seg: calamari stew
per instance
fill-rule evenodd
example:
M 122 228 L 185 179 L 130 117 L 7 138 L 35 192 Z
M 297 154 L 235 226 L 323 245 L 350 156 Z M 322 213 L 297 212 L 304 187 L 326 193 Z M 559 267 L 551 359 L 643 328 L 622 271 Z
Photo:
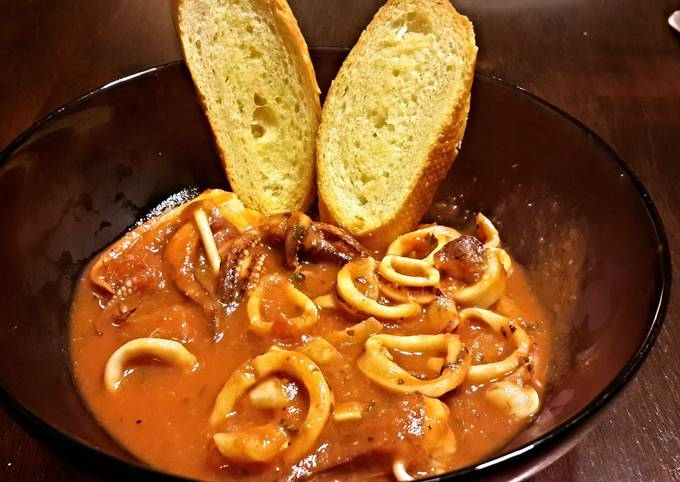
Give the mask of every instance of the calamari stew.
M 408 480 L 442 473 L 480 461 L 496 451 L 527 426 L 540 408 L 550 353 L 548 324 L 519 267 L 502 247 L 497 229 L 482 213 L 477 216 L 477 231 L 465 234 L 441 225 L 424 225 L 393 240 L 384 253 L 370 252 L 341 229 L 296 212 L 266 217 L 245 207 L 232 193 L 213 189 L 140 225 L 105 250 L 91 263 L 80 281 L 72 311 L 70 347 L 75 377 L 84 400 L 100 423 L 129 452 L 161 471 L 206 480 Z

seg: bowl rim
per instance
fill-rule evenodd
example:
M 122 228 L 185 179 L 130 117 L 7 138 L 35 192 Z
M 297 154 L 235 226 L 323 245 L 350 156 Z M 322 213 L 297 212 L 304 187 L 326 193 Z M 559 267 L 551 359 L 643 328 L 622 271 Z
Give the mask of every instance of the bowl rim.
M 598 134 L 567 112 L 519 86 L 514 85 L 497 76 L 475 70 L 475 76 L 495 84 L 504 89 L 525 97 L 541 108 L 558 115 L 589 137 L 608 154 L 608 159 L 616 164 L 630 181 L 647 214 L 658 244 L 658 248 L 655 263 L 658 285 L 654 295 L 650 314 L 651 321 L 641 342 L 624 367 L 604 389 L 582 410 L 561 424 L 536 439 L 506 453 L 501 452 L 479 463 L 472 464 L 453 471 L 420 480 L 435 482 L 451 480 L 473 475 L 478 476 L 505 465 L 514 459 L 548 445 L 584 423 L 611 401 L 634 376 L 649 353 L 661 329 L 670 297 L 671 281 L 671 260 L 668 240 L 661 217 L 649 193 L 626 161 Z M 64 432 L 35 414 L 15 397 L 0 378 L 0 400 L 7 406 L 15 409 L 19 415 L 52 438 L 71 445 L 116 466 L 137 471 L 148 476 L 160 477 L 166 480 L 192 480 L 187 478 L 162 471 L 153 467 L 138 459 L 131 462 L 124 461 L 81 438 Z M 122 77 L 102 85 L 64 104 L 40 119 L 10 142 L 0 153 L 0 170 L 4 167 L 11 155 L 44 126 L 70 113 L 92 98 L 140 78 L 150 77 L 166 70 L 178 67 L 186 68 L 184 60 L 176 60 L 148 68 Z M 310 47 L 310 51 L 350 51 L 347 47 Z

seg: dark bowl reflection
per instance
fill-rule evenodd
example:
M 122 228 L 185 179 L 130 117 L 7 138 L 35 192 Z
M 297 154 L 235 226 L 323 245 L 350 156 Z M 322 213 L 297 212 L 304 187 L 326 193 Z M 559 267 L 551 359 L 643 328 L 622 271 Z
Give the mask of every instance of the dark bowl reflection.
M 662 225 L 647 194 L 623 162 L 600 139 L 577 122 L 539 100 L 490 77 L 478 74 L 475 81 L 470 119 L 462 153 L 441 188 L 427 218 L 461 225 L 469 222 L 471 213 L 482 210 L 498 223 L 506 246 L 528 270 L 537 292 L 556 321 L 554 368 L 543 410 L 536 422 L 489 461 L 442 477 L 446 479 L 461 476 L 490 479 L 526 476 L 550 463 L 579 439 L 594 414 L 630 379 L 649 350 L 660 328 L 669 289 L 669 256 Z M 4 266 L 0 291 L 0 385 L 15 413 L 34 422 L 38 432 L 67 443 L 66 458 L 96 460 L 106 474 L 129 474 L 162 477 L 118 447 L 94 421 L 79 398 L 70 375 L 67 343 L 68 313 L 74 285 L 83 266 L 100 250 L 159 202 L 185 187 L 228 187 L 185 66 L 175 62 L 103 88 L 72 103 L 40 122 L 8 147 L 0 156 L 0 205 L 6 234 L 0 238 L 0 265 Z M 342 49 L 312 49 L 321 85 L 326 88 L 346 53 Z

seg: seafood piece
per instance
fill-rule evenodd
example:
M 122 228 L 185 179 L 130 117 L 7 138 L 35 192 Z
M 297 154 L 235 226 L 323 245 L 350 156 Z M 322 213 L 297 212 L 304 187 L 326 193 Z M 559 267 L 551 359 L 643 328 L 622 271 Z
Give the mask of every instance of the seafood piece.
M 331 343 L 328 342 L 325 338 L 317 337 L 318 338 L 313 338 L 305 343 L 299 350 L 301 352 L 306 355 L 316 363 L 320 365 L 328 365 L 334 362 L 340 358 L 340 354 Z
M 363 406 L 360 402 L 354 401 L 349 401 L 336 406 L 333 415 L 334 421 L 339 422 L 347 422 L 359 420 L 362 418 L 363 412 Z
M 213 234 L 211 230 L 208 218 L 203 209 L 199 208 L 194 211 L 194 220 L 202 241 L 208 259 L 212 269 L 215 274 L 219 273 L 220 263 L 220 258 Z
M 159 216 L 154 217 L 134 228 L 113 244 L 101 255 L 97 258 L 90 271 L 90 279 L 92 283 L 111 294 L 116 295 L 121 289 L 125 288 L 129 291 L 134 288 L 130 262 L 125 263 L 124 269 L 117 269 L 116 265 L 127 260 L 136 248 L 142 249 L 146 246 L 161 243 L 174 234 L 176 230 L 184 224 L 186 220 L 185 212 L 190 212 L 195 208 L 211 211 L 215 208 L 227 223 L 236 226 L 232 221 L 238 221 L 239 225 L 245 228 L 257 220 L 259 214 L 243 206 L 233 193 L 215 189 L 205 191 L 189 202 L 168 210 Z M 119 272 L 125 272 L 125 278 L 119 278 Z
M 428 475 L 437 475 L 447 471 L 451 465 L 457 451 L 457 440 L 448 422 L 449 410 L 446 404 L 435 398 L 425 397 L 425 415 L 423 423 L 428 429 L 424 431 L 422 445 L 427 454 Z M 411 481 L 416 480 L 409 473 L 407 469 L 408 463 L 401 458 L 393 462 L 393 473 L 397 481 Z
M 513 372 L 526 361 L 529 354 L 531 342 L 529 337 L 519 324 L 507 318 L 492 311 L 478 308 L 468 308 L 458 312 L 461 324 L 472 318 L 483 321 L 497 333 L 512 340 L 517 347 L 510 355 L 501 361 L 471 366 L 467 374 L 467 381 L 474 384 L 486 383 L 495 380 Z
M 327 339 L 331 342 L 337 345 L 344 344 L 364 344 L 368 338 L 373 335 L 382 332 L 384 327 L 379 321 L 372 317 L 370 317 L 362 321 L 345 329 L 329 333 Z
M 211 426 L 218 428 L 228 418 L 234 415 L 234 409 L 239 399 L 252 387 L 262 380 L 275 373 L 289 376 L 301 382 L 307 391 L 309 399 L 309 406 L 306 418 L 291 442 L 288 434 L 279 430 L 277 425 L 269 424 L 260 427 L 216 433 L 213 438 L 218 449 L 226 459 L 238 462 L 261 462 L 270 461 L 280 453 L 284 460 L 289 463 L 297 462 L 311 449 L 325 426 L 330 415 L 332 400 L 332 393 L 320 369 L 310 358 L 298 352 L 278 349 L 273 349 L 266 353 L 246 362 L 231 375 L 218 395 L 210 419 Z
M 386 319 L 400 319 L 415 316 L 421 313 L 421 306 L 415 302 L 410 302 L 393 305 L 382 304 L 378 302 L 379 289 L 376 276 L 377 262 L 371 256 L 358 259 L 346 264 L 339 272 L 337 278 L 337 291 L 340 298 L 354 308 L 366 314 Z M 364 293 L 357 287 L 356 283 L 363 285 Z
M 112 393 L 117 391 L 121 382 L 126 375 L 125 367 L 133 358 L 148 357 L 161 360 L 184 370 L 194 370 L 198 364 L 196 357 L 179 342 L 172 340 L 153 338 L 137 338 L 126 343 L 116 350 L 107 361 L 104 374 L 104 382 L 107 389 Z
M 302 310 L 302 315 L 285 320 L 285 325 L 296 333 L 303 333 L 317 323 L 318 319 L 318 311 L 316 306 L 312 300 L 303 293 L 295 288 L 288 280 L 281 280 L 277 275 L 270 275 L 269 279 L 273 282 L 279 282 L 279 288 L 283 283 L 282 290 L 294 304 Z M 256 333 L 260 335 L 266 335 L 271 331 L 274 325 L 274 321 L 266 321 L 262 308 L 262 298 L 264 294 L 264 290 L 261 286 L 266 286 L 270 283 L 264 283 L 253 291 L 249 298 L 247 305 L 247 311 L 250 324 L 249 328 Z
M 290 443 L 289 436 L 283 427 L 275 421 L 267 424 L 253 427 L 247 427 L 237 431 L 217 433 L 213 437 L 215 444 L 222 455 L 229 460 L 239 463 L 248 463 L 267 462 L 272 460 L 280 453 L 289 447 Z
M 459 237 L 460 233 L 455 229 L 444 226 L 434 225 L 403 234 L 390 244 L 385 255 L 391 255 L 421 259 L 430 264 L 433 264 L 434 255 L 447 243 Z
M 498 231 L 490 220 L 480 212 L 477 214 L 476 221 L 476 231 L 475 235 L 477 239 L 484 243 L 484 246 L 491 248 L 500 248 L 500 237 Z
M 331 292 L 326 294 L 318 296 L 312 300 L 318 308 L 321 309 L 339 309 L 340 307 L 337 301 L 337 297 L 335 292 Z
M 415 480 L 408 472 L 406 467 L 406 463 L 402 460 L 394 460 L 392 467 L 392 471 L 395 478 L 398 482 L 410 482 Z
M 273 377 L 263 381 L 248 392 L 248 397 L 253 406 L 260 409 L 267 409 L 272 410 L 284 408 L 288 402 L 285 391 L 283 381 L 277 377 Z
M 424 335 L 402 336 L 380 334 L 371 336 L 366 343 L 364 352 L 357 361 L 357 366 L 365 376 L 377 384 L 390 391 L 397 393 L 418 393 L 432 397 L 439 397 L 452 390 L 464 381 L 470 364 L 471 358 L 468 350 L 461 342 L 457 335 L 447 333 L 436 335 Z M 439 353 L 446 352 L 446 360 L 441 373 L 437 378 L 430 380 L 422 380 L 415 377 L 393 361 L 393 357 L 389 352 L 389 348 L 414 353 L 430 352 Z
M 406 257 L 391 255 L 386 255 L 380 262 L 378 270 L 379 274 L 388 281 L 399 286 L 410 287 L 431 287 L 435 286 L 439 283 L 440 275 L 439 271 L 425 261 Z
M 511 415 L 519 420 L 528 420 L 540 409 L 540 399 L 538 394 L 534 388 L 530 386 L 520 386 L 516 383 L 509 381 L 500 381 L 492 384 L 485 392 L 485 397 L 500 409 L 506 411 Z
M 489 248 L 498 255 L 507 273 L 510 274 L 512 267 L 512 262 L 510 257 L 506 251 L 500 248 L 500 237 L 498 231 L 490 220 L 481 213 L 478 213 L 476 220 L 476 225 L 477 227 L 475 235 L 479 240 L 483 242 L 485 247 Z
M 191 299 L 204 309 L 206 313 L 214 316 L 218 308 L 218 301 L 210 292 L 208 288 L 197 279 L 200 241 L 199 234 L 195 226 L 191 223 L 187 223 L 179 229 L 169 242 L 163 256 L 164 261 L 169 269 L 170 277 L 178 288 Z
M 482 276 L 487 266 L 487 258 L 484 245 L 474 236 L 464 235 L 456 239 L 447 243 L 434 255 L 434 266 L 440 271 L 448 275 L 461 280 L 468 284 L 477 282 Z
M 340 228 L 321 222 L 314 222 L 306 215 L 300 212 L 272 215 L 257 226 L 246 231 L 232 243 L 228 251 L 226 262 L 222 263 L 220 278 L 221 298 L 229 313 L 233 312 L 241 301 L 250 276 L 259 276 L 261 268 L 252 269 L 254 256 L 263 251 L 265 243 L 278 241 L 283 242 L 287 267 L 294 268 L 299 267 L 299 252 L 305 252 L 315 255 L 328 256 L 340 262 L 345 263 L 357 257 L 367 256 L 368 252 L 361 244 Z
M 395 302 L 406 303 L 414 302 L 423 305 L 427 305 L 433 302 L 437 296 L 434 291 L 428 287 L 419 288 L 417 287 L 411 287 L 397 286 L 379 277 L 378 280 L 378 285 L 380 293 L 387 298 Z
M 503 294 L 506 286 L 507 274 L 497 250 L 496 251 L 486 248 L 488 262 L 485 270 L 480 279 L 473 284 L 460 287 L 454 287 L 447 290 L 447 294 L 452 297 L 455 301 L 464 305 L 486 308 L 494 304 Z

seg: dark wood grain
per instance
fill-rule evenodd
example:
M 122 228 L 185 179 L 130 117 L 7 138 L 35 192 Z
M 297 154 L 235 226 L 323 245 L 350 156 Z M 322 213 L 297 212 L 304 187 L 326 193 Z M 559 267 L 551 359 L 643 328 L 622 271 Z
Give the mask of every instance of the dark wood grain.
M 680 37 L 668 28 L 666 18 L 680 3 L 670 0 L 551 0 L 457 0 L 457 7 L 474 20 L 480 49 L 478 68 L 522 87 L 560 107 L 595 130 L 626 159 L 649 190 L 663 218 L 671 242 L 672 258 L 680 261 Z M 39 118 L 73 98 L 117 77 L 179 58 L 168 2 L 158 0 L 76 1 L 72 0 L 0 0 L 0 148 Z M 663 330 L 652 352 L 634 380 L 606 410 L 595 427 L 577 447 L 534 479 L 562 481 L 680 480 L 680 356 L 677 349 L 680 332 L 680 289 L 673 292 Z M 33 437 L 0 406 L 0 480 L 96 480 L 63 461 L 55 447 Z M 373 0 L 348 0 L 332 3 L 315 0 L 291 1 L 310 45 L 350 45 L 381 2 Z M 678 263 L 673 266 L 673 278 L 678 279 Z

